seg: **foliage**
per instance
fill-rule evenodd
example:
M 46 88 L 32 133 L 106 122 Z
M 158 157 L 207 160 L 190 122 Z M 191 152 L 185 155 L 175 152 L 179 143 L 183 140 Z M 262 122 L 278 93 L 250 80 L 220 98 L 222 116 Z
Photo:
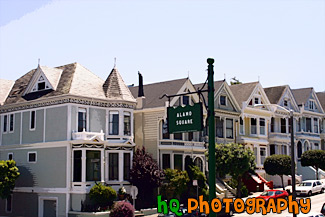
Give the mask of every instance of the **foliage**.
M 166 169 L 164 170 L 165 174 L 165 182 L 162 187 L 162 192 L 167 199 L 170 199 L 175 197 L 179 198 L 183 192 L 187 189 L 187 184 L 190 180 L 187 171 L 183 171 L 170 169 Z
M 162 180 L 164 175 L 163 170 L 160 169 L 157 163 L 148 152 L 147 153 L 144 147 L 142 148 L 138 148 L 133 155 L 133 159 L 132 168 L 130 171 L 131 183 L 138 187 L 138 191 L 139 193 L 137 197 L 137 204 L 136 202 L 137 209 L 141 208 L 145 208 L 152 207 L 155 203 L 155 193 L 154 189 L 158 187 L 162 184 Z
M 119 187 L 118 194 L 121 195 L 125 195 L 126 193 L 126 188 L 125 190 L 124 186 L 120 188 Z
M 240 192 L 242 182 L 241 179 L 245 172 L 255 169 L 255 157 L 253 152 L 249 149 L 247 149 L 242 145 L 234 143 L 228 144 L 216 144 L 216 170 L 221 178 L 227 174 L 232 176 L 233 178 L 237 180 L 237 191 L 236 195 L 239 199 L 241 196 L 241 190 Z
M 284 190 L 283 175 L 290 175 L 291 173 L 291 157 L 287 155 L 272 155 L 268 157 L 267 157 L 264 162 L 264 168 L 267 174 L 268 173 L 270 175 L 279 175 L 281 179 L 283 188 Z
M 2 199 L 6 199 L 10 195 L 12 191 L 15 186 L 15 182 L 17 178 L 18 178 L 20 174 L 18 171 L 18 169 L 14 160 L 8 160 L 6 161 L 0 161 L 0 196 Z
M 232 77 L 230 83 L 231 85 L 242 84 L 242 82 L 241 82 L 237 79 L 235 78 L 237 77 L 233 77 L 233 79 Z
M 132 184 L 138 187 L 139 189 L 144 188 L 153 188 L 158 187 L 161 185 L 162 179 L 164 175 L 163 171 L 158 167 L 157 161 L 153 159 L 151 155 L 147 152 L 146 152 L 144 146 L 142 149 L 138 148 L 133 156 L 133 163 L 132 168 L 130 172 L 131 180 Z
M 109 186 L 105 186 L 100 183 L 96 183 L 90 190 L 89 195 L 91 200 L 95 202 L 98 206 L 102 207 L 106 207 L 112 204 L 112 202 L 117 196 L 117 194 L 115 190 Z
M 119 201 L 114 204 L 109 216 L 112 217 L 134 217 L 134 213 L 135 211 L 133 207 L 129 202 L 123 201 Z
M 301 165 L 304 166 L 311 166 L 315 168 L 316 170 L 316 179 L 318 179 L 318 170 L 319 168 L 324 170 L 325 168 L 325 151 L 323 150 L 307 150 L 309 151 L 305 151 L 301 156 Z
M 198 182 L 199 191 L 199 195 L 203 195 L 204 199 L 208 200 L 208 189 L 206 183 L 207 179 L 204 173 L 198 167 L 194 165 L 195 166 L 189 166 L 188 173 L 190 180 L 188 184 L 189 188 L 188 192 L 195 192 L 194 196 L 195 195 L 196 197 L 196 186 L 193 186 L 193 180 L 197 180 Z M 193 195 L 191 195 L 189 196 L 193 197 Z

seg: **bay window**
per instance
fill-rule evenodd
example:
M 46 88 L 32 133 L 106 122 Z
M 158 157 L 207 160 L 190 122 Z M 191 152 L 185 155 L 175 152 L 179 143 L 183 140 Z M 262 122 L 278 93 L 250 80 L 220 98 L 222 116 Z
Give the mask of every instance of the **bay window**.
M 244 125 L 243 120 L 244 119 L 240 118 L 240 132 L 238 133 L 243 134 L 244 134 Z
M 312 132 L 311 127 L 311 118 L 306 118 L 306 132 Z
M 266 148 L 262 147 L 260 147 L 260 160 L 262 161 L 259 163 L 263 165 L 266 158 Z
M 123 168 L 124 166 L 123 171 L 123 179 L 126 180 L 130 180 L 130 176 L 131 162 L 131 154 L 129 153 L 124 153 L 123 160 L 124 161 Z
M 119 158 L 118 153 L 109 153 L 109 180 L 119 180 Z
M 93 150 L 85 149 L 78 149 L 73 151 L 73 181 L 76 182 L 102 181 L 102 171 L 101 169 L 102 165 L 101 154 L 102 156 L 102 151 L 97 149 Z
M 183 155 L 179 154 L 174 154 L 174 169 L 183 170 L 182 167 L 183 169 L 182 165 L 183 167 Z
M 82 151 L 80 150 L 76 150 L 74 151 L 73 168 L 73 181 L 76 182 L 81 182 L 82 180 Z
M 286 130 L 286 119 L 285 118 L 281 118 L 281 133 L 287 133 Z
M 162 154 L 162 169 L 166 169 L 171 168 L 170 161 L 170 154 Z
M 101 158 L 100 160 L 101 152 L 99 151 L 86 150 L 86 181 L 100 181 L 101 179 Z
M 314 118 L 314 133 L 318 133 L 318 119 L 316 118 Z
M 218 138 L 222 138 L 224 137 L 223 134 L 223 128 L 224 120 L 218 117 L 216 119 L 216 135 Z
M 273 116 L 271 119 L 271 127 L 270 132 L 275 132 L 274 125 L 275 127 L 275 120 Z

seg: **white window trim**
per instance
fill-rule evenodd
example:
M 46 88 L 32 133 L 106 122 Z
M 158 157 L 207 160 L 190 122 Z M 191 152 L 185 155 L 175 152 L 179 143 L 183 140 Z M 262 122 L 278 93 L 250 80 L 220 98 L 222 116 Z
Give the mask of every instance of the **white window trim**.
M 9 152 L 7 155 L 7 159 L 9 160 L 9 155 L 12 155 L 12 159 L 15 159 L 13 158 L 14 156 L 13 152 Z
M 259 126 L 258 122 L 259 124 L 259 119 L 257 118 L 249 118 L 252 119 L 256 119 L 256 126 L 255 124 L 256 128 L 256 133 L 254 134 L 252 132 L 252 124 L 250 119 L 250 121 L 249 125 L 250 131 L 250 135 L 254 135 L 258 135 L 258 124 Z
M 52 85 L 50 83 L 46 77 L 42 72 L 37 79 L 33 87 L 32 87 L 30 92 L 32 93 L 33 92 L 43 91 L 46 90 L 53 89 Z M 43 83 L 44 81 L 45 85 L 44 89 L 40 90 L 38 89 L 38 85 L 39 83 Z M 39 80 L 41 76 L 42 78 L 43 76 L 43 80 L 41 81 Z M 45 87 L 48 86 L 48 88 Z
M 124 153 L 130 153 L 130 158 L 131 162 L 130 169 L 132 168 L 133 152 L 134 151 L 120 150 L 106 150 L 106 154 L 105 163 L 106 167 L 105 168 L 105 181 L 108 183 L 125 182 L 129 182 L 128 180 L 124 180 Z M 118 155 L 118 167 L 119 165 L 118 172 L 118 180 L 109 180 L 109 154 L 112 153 L 117 153 Z
M 89 107 L 77 107 L 76 118 L 76 127 L 75 132 L 78 132 L 78 116 L 79 110 L 84 109 L 85 109 L 86 113 L 85 111 L 86 115 L 86 127 L 85 131 L 88 132 L 89 130 Z
M 56 217 L 58 217 L 58 209 L 59 205 L 58 201 L 58 197 L 45 197 L 41 196 L 39 197 L 38 210 L 38 217 L 43 217 L 44 213 L 43 214 L 44 204 L 44 200 L 52 200 L 56 201 Z
M 266 118 L 258 118 L 259 122 L 259 134 L 263 136 L 266 136 L 267 135 L 267 131 L 266 133 L 267 130 L 267 126 L 266 128 L 267 124 Z M 264 134 L 262 134 L 260 129 L 261 129 L 262 126 L 260 124 L 261 119 L 264 119 Z
M 8 211 L 7 209 L 8 201 L 6 198 L 5 202 L 6 200 L 5 207 L 5 212 L 8 213 L 12 213 L 13 207 L 13 194 L 11 194 L 11 211 Z
M 241 134 L 240 125 L 241 127 L 240 120 L 239 118 L 239 135 L 245 135 L 245 120 L 244 119 L 246 118 L 241 118 L 243 121 L 243 126 L 242 124 L 243 128 L 243 132 Z
M 16 114 L 12 113 L 8 115 L 8 119 L 7 124 L 8 122 L 8 128 L 6 129 L 10 132 L 8 133 L 14 133 L 15 125 L 15 115 Z M 11 120 L 10 116 L 11 118 L 11 114 L 13 118 L 13 128 L 14 129 L 10 130 L 10 118 Z
M 120 124 L 121 126 L 120 119 L 120 114 L 123 112 L 124 115 L 124 111 L 118 110 L 108 110 L 107 121 L 107 135 L 108 137 L 115 136 L 120 136 L 122 135 L 120 131 Z M 117 135 L 113 134 L 110 134 L 110 117 L 111 113 L 114 114 L 118 114 L 118 133 Z M 124 121 L 123 123 L 123 128 L 124 126 Z M 123 134 L 124 136 L 124 131 Z M 123 117 L 124 119 L 124 116 Z
M 127 111 L 123 111 L 123 136 L 131 136 L 132 134 L 132 133 L 131 129 L 132 131 L 131 127 L 132 123 L 131 120 L 132 122 L 131 117 L 131 112 Z M 125 116 L 129 116 L 130 120 L 130 127 L 129 125 L 130 129 L 130 135 L 126 135 L 124 132 L 124 128 L 125 126 L 124 127 L 125 123 L 124 120 Z
M 33 152 L 28 152 L 27 155 L 27 162 L 30 163 L 37 163 L 37 151 L 31 151 Z M 29 154 L 32 154 L 35 153 L 35 161 L 29 161 Z
M 29 116 L 29 130 L 31 131 L 35 131 L 36 129 L 36 124 L 37 116 L 36 118 L 37 114 L 36 110 L 31 110 Z M 34 120 L 35 118 L 34 124 L 34 128 L 31 128 L 32 118 L 32 112 L 35 112 Z
M 310 99 L 308 103 L 308 109 L 314 111 L 316 109 L 316 105 L 315 100 L 311 99 Z M 312 108 L 310 108 L 311 106 L 312 104 Z

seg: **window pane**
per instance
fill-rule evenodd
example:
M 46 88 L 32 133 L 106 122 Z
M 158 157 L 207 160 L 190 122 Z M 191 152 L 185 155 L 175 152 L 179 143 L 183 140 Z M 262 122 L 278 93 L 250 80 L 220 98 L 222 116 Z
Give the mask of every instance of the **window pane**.
M 9 118 L 10 116 L 9 127 L 10 125 L 9 130 L 9 131 L 13 131 L 14 129 L 14 114 L 10 114 Z
M 220 96 L 220 105 L 226 105 L 226 97 L 224 96 Z
M 73 168 L 73 181 L 76 182 L 81 182 L 82 172 L 82 151 L 80 150 L 76 150 L 78 151 L 74 151 L 74 155 Z
M 182 167 L 183 159 L 182 155 L 178 154 L 175 154 L 174 157 L 174 169 L 182 170 Z
M 271 119 L 271 132 L 275 132 L 274 129 L 275 120 L 273 116 Z
M 312 132 L 311 129 L 311 118 L 306 118 L 306 131 L 308 132 Z
M 264 118 L 260 118 L 260 134 L 265 135 L 265 119 Z
M 177 140 L 182 140 L 182 133 L 175 133 L 174 135 L 174 139 Z
M 316 118 L 314 118 L 314 133 L 318 133 L 318 119 Z
M 118 176 L 119 178 L 118 169 L 119 171 L 118 166 L 118 153 L 109 153 L 109 180 L 117 180 L 119 179 Z
M 223 135 L 223 126 L 224 120 L 219 118 L 218 116 L 216 119 L 216 136 L 220 138 L 221 138 L 225 137 Z
M 4 122 L 3 128 L 3 132 L 7 132 L 7 120 L 8 122 L 7 117 L 9 116 L 5 115 L 4 116 L 4 120 L 3 124 Z
M 162 121 L 162 133 L 163 139 L 170 139 L 170 137 L 168 133 L 168 129 L 167 120 L 166 122 Z
M 124 135 L 126 135 L 130 136 L 131 134 L 131 119 L 130 114 L 131 113 L 127 112 L 125 113 L 124 114 Z
M 189 96 L 183 96 L 183 105 L 189 105 Z
M 256 134 L 257 133 L 256 128 L 256 120 L 257 119 L 251 118 L 251 134 Z
M 202 158 L 197 157 L 194 162 L 194 164 L 201 170 L 199 171 L 203 171 L 203 163 L 201 159 Z
M 226 137 L 229 138 L 233 138 L 233 119 L 226 119 Z
M 36 112 L 35 111 L 31 111 L 31 116 L 30 127 L 31 129 L 35 129 L 35 125 L 36 115 L 35 117 L 36 113 L 35 115 Z
M 6 212 L 12 212 L 12 195 L 9 195 L 6 202 Z
M 124 180 L 130 180 L 130 174 L 131 164 L 131 160 L 130 153 L 124 153 Z
M 260 148 L 260 152 L 261 164 L 265 164 L 264 163 L 266 156 L 266 149 L 264 148 Z
M 281 133 L 286 133 L 286 119 L 285 118 L 281 118 Z
M 270 147 L 270 155 L 272 155 L 276 154 L 275 148 L 277 147 L 273 144 L 271 144 Z
M 36 153 L 29 153 L 28 157 L 29 155 L 28 160 L 30 162 L 36 162 Z
M 163 169 L 171 168 L 170 167 L 170 154 L 163 154 L 162 157 L 163 162 L 162 163 Z
M 244 119 L 240 118 L 240 134 L 243 134 L 244 132 L 244 127 L 243 120 Z
M 101 158 L 100 160 L 101 152 L 99 151 L 91 151 L 87 150 L 86 153 L 86 181 L 100 181 L 101 179 Z
M 118 112 L 114 111 L 112 112 L 110 112 L 109 119 L 109 134 L 112 135 L 118 135 L 119 133 L 119 116 Z
M 79 108 L 78 115 L 78 132 L 82 132 L 84 128 L 86 130 L 87 130 L 86 127 L 86 109 L 83 109 Z

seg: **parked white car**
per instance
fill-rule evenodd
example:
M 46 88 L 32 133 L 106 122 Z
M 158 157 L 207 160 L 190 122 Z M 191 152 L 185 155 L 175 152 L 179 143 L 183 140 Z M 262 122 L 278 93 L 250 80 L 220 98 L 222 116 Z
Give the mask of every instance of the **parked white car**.
M 318 180 L 307 180 L 305 181 L 304 181 L 296 187 L 296 194 L 299 195 L 306 195 L 310 196 L 315 193 L 323 193 L 324 191 L 324 189 L 321 182 Z
M 298 214 L 297 217 L 323 217 L 325 216 L 321 213 L 318 213 L 314 212 L 316 213 L 311 212 L 310 213 L 304 214 Z M 292 215 L 288 215 L 285 217 L 292 217 Z

